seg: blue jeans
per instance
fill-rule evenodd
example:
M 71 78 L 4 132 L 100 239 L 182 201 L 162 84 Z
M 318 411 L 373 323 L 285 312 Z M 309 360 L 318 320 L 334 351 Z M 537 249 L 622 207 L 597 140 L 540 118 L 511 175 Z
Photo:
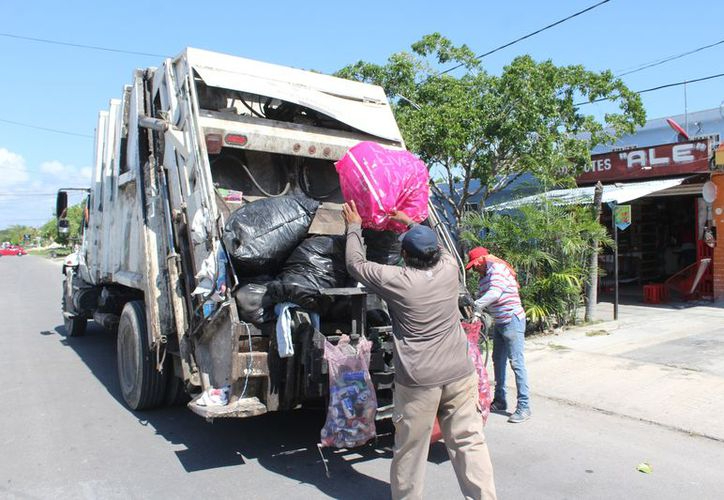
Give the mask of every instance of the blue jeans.
M 495 379 L 495 388 L 494 401 L 506 402 L 506 392 L 505 385 L 507 360 L 509 360 L 515 376 L 517 391 L 517 409 L 529 409 L 529 395 L 528 380 L 524 357 L 524 342 L 526 322 L 514 316 L 509 323 L 495 325 L 493 340 L 493 359 Z

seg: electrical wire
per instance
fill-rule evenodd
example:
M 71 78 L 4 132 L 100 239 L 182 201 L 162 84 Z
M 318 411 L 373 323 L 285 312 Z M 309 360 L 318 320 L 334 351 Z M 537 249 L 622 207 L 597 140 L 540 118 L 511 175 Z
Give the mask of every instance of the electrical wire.
M 643 64 L 628 70 L 624 70 L 624 72 L 617 74 L 616 77 L 620 77 L 634 73 L 669 62 L 692 54 L 697 53 L 709 48 L 724 44 L 724 40 L 720 40 L 720 41 L 691 50 L 680 54 L 670 56 Z
M 55 45 L 66 46 L 100 51 L 144 56 L 160 58 L 166 58 L 171 56 L 169 56 L 145 52 L 133 51 L 83 44 L 40 38 L 0 32 L 0 36 L 8 38 L 30 41 Z
M 86 138 L 93 138 L 93 135 L 84 134 L 62 130 L 53 128 L 43 127 L 39 126 L 16 121 L 4 119 L 0 118 L 0 122 L 31 128 L 55 133 Z
M 533 36 L 558 25 L 594 9 L 610 1 L 611 0 L 602 0 L 600 2 L 557 21 L 544 27 L 491 50 L 475 57 L 479 60 L 501 50 Z M 436 75 L 439 76 L 450 72 L 463 66 L 464 62 L 441 72 Z
M 276 194 L 272 194 L 263 189 L 258 183 L 253 175 L 248 168 L 243 162 L 242 160 L 231 155 L 223 155 L 215 159 L 212 165 L 221 160 L 222 159 L 229 159 L 239 164 L 249 177 L 252 182 L 257 189 L 263 194 L 268 197 L 279 197 L 285 195 L 289 190 L 291 186 L 288 181 L 284 188 L 280 193 Z
M 717 74 L 695 79 L 666 84 L 650 88 L 634 92 L 640 94 L 646 93 L 673 87 L 719 78 L 724 76 L 724 73 Z M 575 106 L 580 106 L 615 99 L 621 96 L 613 96 L 611 97 L 604 97 L 590 101 L 580 102 L 573 105 Z
M 242 98 L 240 98 L 240 100 L 245 107 L 255 116 L 259 117 L 260 118 L 266 118 L 264 115 L 260 113 L 253 109 L 253 107 L 246 102 L 247 101 Z

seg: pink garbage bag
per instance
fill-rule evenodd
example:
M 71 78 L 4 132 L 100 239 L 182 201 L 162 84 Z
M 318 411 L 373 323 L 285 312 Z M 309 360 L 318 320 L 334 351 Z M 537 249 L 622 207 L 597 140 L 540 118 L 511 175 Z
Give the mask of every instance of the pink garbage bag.
M 483 356 L 480 351 L 478 342 L 482 325 L 481 321 L 477 320 L 473 322 L 462 322 L 468 341 L 468 354 L 474 365 L 478 376 L 478 401 L 482 414 L 483 424 L 485 425 L 489 416 L 493 396 L 489 379 Z M 438 419 L 436 417 L 430 439 L 430 443 L 435 443 L 443 438 L 442 432 L 439 425 Z
M 424 163 L 408 151 L 387 149 L 375 142 L 361 142 L 350 149 L 336 164 L 343 196 L 348 201 L 354 201 L 361 217 L 363 227 L 378 230 L 391 230 L 401 233 L 406 230 L 405 226 L 389 219 L 389 214 L 398 210 L 403 211 L 416 222 L 421 222 L 428 217 L 429 184 L 429 173 Z
M 478 381 L 479 403 L 482 411 L 483 421 L 486 422 L 490 412 L 490 406 L 492 402 L 492 391 L 486 367 L 484 363 L 484 359 L 479 348 L 479 338 L 482 325 L 481 321 L 477 320 L 473 322 L 463 322 L 462 325 L 466 333 L 468 341 L 468 352 L 469 356 L 472 360 L 478 375 Z

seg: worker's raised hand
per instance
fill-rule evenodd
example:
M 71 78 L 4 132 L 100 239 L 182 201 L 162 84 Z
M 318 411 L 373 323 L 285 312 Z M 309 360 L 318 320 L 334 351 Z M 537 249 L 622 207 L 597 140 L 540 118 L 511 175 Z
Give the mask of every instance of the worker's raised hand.
M 345 221 L 348 225 L 351 224 L 361 224 L 362 220 L 357 210 L 355 202 L 351 200 L 343 205 L 343 214 Z
M 397 210 L 388 214 L 391 220 L 401 223 L 408 226 L 414 222 L 405 212 Z

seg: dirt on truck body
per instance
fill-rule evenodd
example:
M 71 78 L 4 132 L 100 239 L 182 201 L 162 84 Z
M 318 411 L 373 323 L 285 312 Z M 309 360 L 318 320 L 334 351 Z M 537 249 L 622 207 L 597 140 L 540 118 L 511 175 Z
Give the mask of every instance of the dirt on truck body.
M 331 287 L 318 286 L 308 297 L 316 315 L 305 309 L 291 308 L 290 322 L 293 356 L 280 358 L 275 319 L 266 313 L 275 307 L 265 294 L 257 316 L 250 319 L 240 295 L 263 286 L 269 270 L 238 266 L 233 253 L 246 248 L 229 248 L 229 221 L 239 209 L 290 197 L 313 201 L 315 209 L 304 237 L 344 235 L 344 225 L 340 213 L 342 198 L 334 163 L 359 141 L 374 141 L 391 148 L 405 148 L 384 91 L 379 87 L 309 72 L 191 48 L 156 68 L 138 69 L 118 100 L 111 100 L 109 110 L 100 112 L 96 136 L 95 163 L 83 224 L 83 240 L 77 261 L 65 266 L 62 304 L 67 335 L 82 336 L 90 319 L 117 333 L 118 374 L 124 399 L 130 408 L 140 410 L 186 401 L 190 409 L 206 418 L 247 417 L 324 399 L 328 387 L 323 352 L 324 340 L 336 342 L 343 333 L 355 339 L 363 335 L 373 341 L 371 372 L 380 404 L 379 417 L 390 413 L 393 370 L 391 327 L 383 302 L 352 283 Z M 397 238 L 388 234 L 370 234 L 368 239 L 388 261 Z M 202 397 L 213 388 L 228 388 L 228 404 L 210 404 Z M 68 194 L 59 192 L 57 214 L 63 214 Z M 250 228 L 256 234 L 267 230 L 262 212 L 260 227 Z M 436 224 L 444 242 L 451 243 L 442 225 Z

